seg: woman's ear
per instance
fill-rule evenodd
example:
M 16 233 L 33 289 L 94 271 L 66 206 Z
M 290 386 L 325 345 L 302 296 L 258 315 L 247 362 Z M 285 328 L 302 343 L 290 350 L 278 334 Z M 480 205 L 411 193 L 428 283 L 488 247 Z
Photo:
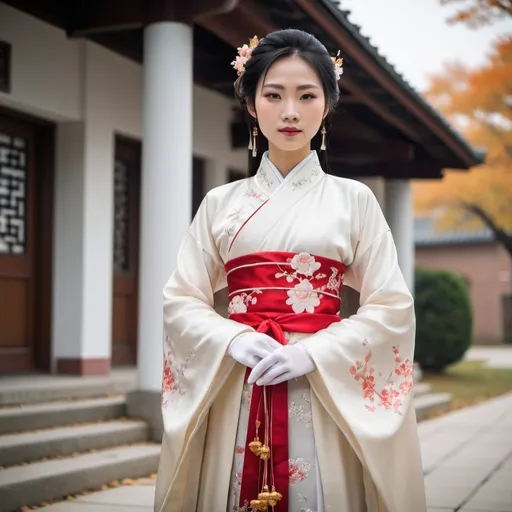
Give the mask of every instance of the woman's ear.
M 254 106 L 248 103 L 247 106 L 247 110 L 251 116 L 255 119 L 257 119 L 256 111 L 255 110 Z

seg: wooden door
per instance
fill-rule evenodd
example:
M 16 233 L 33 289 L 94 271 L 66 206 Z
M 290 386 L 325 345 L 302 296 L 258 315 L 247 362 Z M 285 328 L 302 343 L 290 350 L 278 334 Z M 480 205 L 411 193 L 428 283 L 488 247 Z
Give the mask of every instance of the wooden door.
M 36 198 L 35 150 L 36 128 L 31 124 L 6 115 L 0 111 L 0 374 L 30 370 L 35 368 L 36 307 L 37 279 L 35 272 L 37 259 Z
M 114 271 L 113 286 L 113 308 L 112 365 L 135 365 L 137 350 L 138 308 L 138 266 L 140 190 L 141 146 L 139 142 L 121 137 L 116 137 L 115 146 L 114 179 L 114 212 L 113 267 Z

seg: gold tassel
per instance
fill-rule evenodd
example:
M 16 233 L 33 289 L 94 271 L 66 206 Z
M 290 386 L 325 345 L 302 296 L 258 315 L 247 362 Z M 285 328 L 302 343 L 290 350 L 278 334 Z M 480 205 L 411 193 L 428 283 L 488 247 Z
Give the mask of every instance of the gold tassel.
M 260 451 L 262 447 L 262 444 L 260 440 L 259 441 L 258 431 L 261 424 L 259 420 L 256 420 L 256 432 L 255 439 L 251 442 L 249 443 L 249 447 L 252 453 L 253 453 L 258 456 L 260 456 Z

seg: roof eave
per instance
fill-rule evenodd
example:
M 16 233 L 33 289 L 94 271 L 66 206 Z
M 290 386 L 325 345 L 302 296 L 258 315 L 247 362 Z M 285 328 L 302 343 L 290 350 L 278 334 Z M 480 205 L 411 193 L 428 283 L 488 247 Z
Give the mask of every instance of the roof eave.
M 419 93 L 414 90 L 378 52 L 359 31 L 330 0 L 319 0 L 328 12 L 339 24 L 343 29 L 349 33 L 353 40 L 357 42 L 362 50 L 366 52 L 376 65 L 372 71 L 374 76 L 380 82 L 383 78 L 379 73 L 385 72 L 388 78 L 392 79 L 397 89 L 409 99 L 409 106 L 413 106 L 414 113 L 433 131 L 451 140 L 451 146 L 456 145 L 458 149 L 457 154 L 464 159 L 464 165 L 468 168 L 482 164 L 485 158 L 485 152 L 476 150 L 442 118 L 438 111 L 433 108 Z

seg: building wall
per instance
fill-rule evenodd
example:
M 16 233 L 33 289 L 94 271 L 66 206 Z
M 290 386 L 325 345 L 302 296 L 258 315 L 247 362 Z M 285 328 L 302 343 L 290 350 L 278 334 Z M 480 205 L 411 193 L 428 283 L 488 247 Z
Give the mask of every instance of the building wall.
M 78 120 L 82 118 L 83 52 L 84 42 L 77 40 L 68 40 L 64 31 L 59 30 L 37 19 L 20 12 L 0 2 L 0 39 L 11 43 L 11 76 L 12 90 L 10 94 L 0 94 L 0 103 L 21 110 L 55 120 L 61 119 Z
M 422 246 L 416 248 L 416 266 L 425 268 L 450 270 L 464 277 L 469 282 L 474 318 L 474 339 L 475 343 L 498 344 L 503 342 L 503 329 L 502 296 L 512 293 L 512 266 L 510 258 L 502 247 L 495 243 L 488 244 L 472 245 Z
M 114 137 L 119 134 L 137 139 L 142 139 L 143 85 L 143 70 L 142 66 L 94 43 L 82 40 L 69 40 L 63 31 L 0 3 L 0 38 L 12 44 L 12 87 L 9 93 L 0 93 L 0 106 L 34 115 L 56 123 L 57 127 L 55 182 L 54 259 L 52 350 L 53 358 L 106 358 L 110 357 L 112 310 L 113 181 Z M 226 182 L 229 168 L 245 169 L 247 160 L 247 150 L 231 151 L 230 130 L 233 100 L 194 85 L 193 145 L 195 154 L 206 160 L 205 191 Z M 170 162 L 169 172 L 180 173 Z
M 67 38 L 65 32 L 10 7 L 0 2 L 0 38 L 12 44 L 12 88 L 9 94 L 0 93 L 0 105 L 35 115 L 55 122 L 88 121 L 91 127 L 90 136 L 94 138 L 91 145 L 111 144 L 112 131 L 140 139 L 142 134 L 142 70 L 141 66 L 98 45 L 81 40 L 71 40 Z M 198 86 L 194 86 L 194 153 L 206 159 L 208 175 L 206 182 L 207 189 L 226 182 L 228 168 L 246 169 L 247 150 L 231 150 L 230 135 L 231 110 L 234 103 L 230 99 Z M 104 154 L 100 157 L 103 165 L 111 162 L 110 155 Z M 99 164 L 97 160 L 91 160 L 91 164 Z

